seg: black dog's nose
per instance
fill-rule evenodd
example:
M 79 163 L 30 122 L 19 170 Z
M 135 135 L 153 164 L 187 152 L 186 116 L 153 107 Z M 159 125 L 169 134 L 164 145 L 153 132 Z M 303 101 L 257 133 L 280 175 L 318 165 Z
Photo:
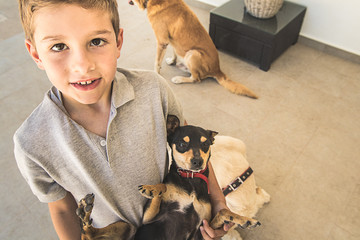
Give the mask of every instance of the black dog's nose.
M 197 168 L 201 167 L 203 163 L 203 159 L 201 158 L 195 158 L 191 159 L 191 161 L 192 167 Z
M 130 5 L 134 5 L 134 2 L 132 0 L 128 0 L 130 1 L 128 2 Z

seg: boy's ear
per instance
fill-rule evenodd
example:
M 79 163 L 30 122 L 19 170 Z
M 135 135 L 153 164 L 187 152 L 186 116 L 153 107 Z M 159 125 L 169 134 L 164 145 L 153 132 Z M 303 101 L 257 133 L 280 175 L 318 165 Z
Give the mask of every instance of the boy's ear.
M 30 55 L 37 65 L 39 69 L 44 70 L 44 67 L 42 62 L 39 56 L 35 46 L 29 39 L 26 39 L 25 42 L 26 47 Z
M 121 57 L 120 56 L 120 52 L 122 47 L 123 41 L 123 29 L 121 28 L 120 27 L 119 32 L 117 38 L 117 44 L 118 54 L 117 58 Z

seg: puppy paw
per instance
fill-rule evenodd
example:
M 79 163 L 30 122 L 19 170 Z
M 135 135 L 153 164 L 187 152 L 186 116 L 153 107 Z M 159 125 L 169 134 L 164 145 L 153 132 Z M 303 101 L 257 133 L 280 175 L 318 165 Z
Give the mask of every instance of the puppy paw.
M 141 195 L 149 199 L 152 199 L 156 197 L 161 197 L 161 196 L 166 190 L 166 186 L 163 184 L 157 184 L 155 185 L 140 185 L 138 188 L 139 191 Z
M 92 220 L 90 217 L 93 208 L 94 200 L 94 194 L 87 194 L 84 198 L 80 200 L 78 204 L 78 208 L 76 209 L 76 213 L 81 220 L 83 226 L 89 226 L 92 224 Z
M 250 228 L 254 228 L 261 225 L 262 224 L 258 221 L 254 219 L 249 219 L 247 220 L 245 219 L 246 222 L 244 223 L 243 224 L 244 220 L 239 221 L 241 222 L 235 222 L 234 220 L 234 223 L 237 223 L 238 226 L 243 229 Z
M 254 219 L 238 215 L 226 209 L 223 209 L 219 211 L 219 212 L 212 221 L 211 226 L 215 229 L 220 227 L 224 224 L 233 223 L 237 225 L 241 228 L 243 229 L 248 228 L 253 228 L 257 226 L 260 226 L 261 224 L 260 222 Z

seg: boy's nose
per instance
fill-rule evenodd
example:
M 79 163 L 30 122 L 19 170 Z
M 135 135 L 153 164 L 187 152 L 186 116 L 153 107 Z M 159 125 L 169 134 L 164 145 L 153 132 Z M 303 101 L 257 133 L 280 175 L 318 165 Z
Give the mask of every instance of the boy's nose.
M 77 73 L 84 74 L 85 74 L 95 69 L 95 64 L 90 55 L 86 50 L 77 50 L 79 51 L 74 51 L 72 55 L 72 59 L 71 63 L 72 71 Z

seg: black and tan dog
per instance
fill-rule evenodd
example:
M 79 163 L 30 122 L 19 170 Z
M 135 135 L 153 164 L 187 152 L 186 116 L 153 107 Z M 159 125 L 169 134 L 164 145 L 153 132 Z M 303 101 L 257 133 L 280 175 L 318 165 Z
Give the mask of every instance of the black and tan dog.
M 211 221 L 211 207 L 208 186 L 208 178 L 209 172 L 208 165 L 210 157 L 210 148 L 213 143 L 216 132 L 193 126 L 179 126 L 179 120 L 174 116 L 168 116 L 167 128 L 168 134 L 168 141 L 172 151 L 172 163 L 169 172 L 166 176 L 163 183 L 152 185 L 145 185 L 139 186 L 139 192 L 145 197 L 151 199 L 145 207 L 145 212 L 143 218 L 143 225 L 136 231 L 135 240 L 150 239 L 184 239 L 188 240 L 195 239 L 202 239 L 199 228 L 203 219 Z M 132 229 L 126 223 L 118 222 L 101 229 L 96 229 L 91 226 L 90 214 L 93 204 L 94 196 L 90 194 L 79 203 L 78 215 L 82 219 L 83 233 L 83 239 L 122 239 L 127 239 L 127 235 Z M 223 209 L 213 218 L 210 224 L 212 228 L 216 229 L 220 227 L 225 223 L 233 222 L 242 228 L 254 227 L 260 224 L 257 220 L 238 215 L 228 210 Z

